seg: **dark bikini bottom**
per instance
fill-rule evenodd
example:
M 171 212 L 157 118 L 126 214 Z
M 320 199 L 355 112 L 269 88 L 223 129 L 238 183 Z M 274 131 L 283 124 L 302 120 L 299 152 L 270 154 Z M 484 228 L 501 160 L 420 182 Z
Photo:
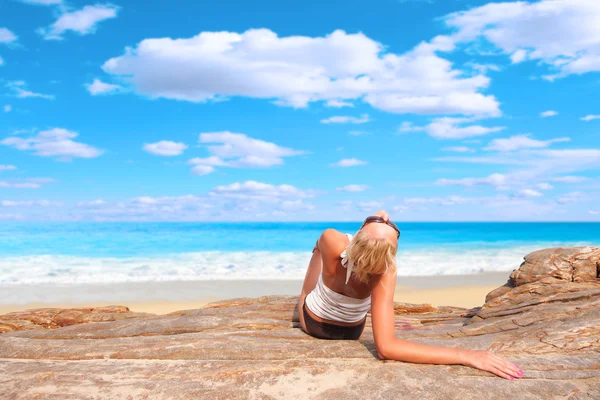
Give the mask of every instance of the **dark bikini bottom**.
M 307 311 L 305 302 L 303 305 L 303 311 L 304 319 L 307 331 L 311 336 L 322 339 L 339 340 L 355 340 L 360 337 L 364 329 L 366 321 L 366 317 L 362 323 L 356 326 L 341 326 L 318 321 L 312 318 Z

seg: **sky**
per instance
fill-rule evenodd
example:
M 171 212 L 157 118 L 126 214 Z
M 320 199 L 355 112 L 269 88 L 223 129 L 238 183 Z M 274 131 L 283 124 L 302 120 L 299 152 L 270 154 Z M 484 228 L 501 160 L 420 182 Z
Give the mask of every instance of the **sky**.
M 555 0 L 504 2 L 470 0 L 186 1 L 1 0 L 0 5 L 0 221 L 355 221 L 384 208 L 396 221 L 600 221 L 600 3 L 596 0 Z

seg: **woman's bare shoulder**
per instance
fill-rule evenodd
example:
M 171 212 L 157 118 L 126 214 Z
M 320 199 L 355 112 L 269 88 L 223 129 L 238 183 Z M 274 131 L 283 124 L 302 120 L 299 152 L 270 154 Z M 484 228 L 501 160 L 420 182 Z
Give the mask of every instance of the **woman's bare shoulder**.
M 327 228 L 322 234 L 319 240 L 319 248 L 321 252 L 337 253 L 339 255 L 343 251 L 347 244 L 348 240 L 347 236 L 343 233 L 337 230 L 332 228 Z

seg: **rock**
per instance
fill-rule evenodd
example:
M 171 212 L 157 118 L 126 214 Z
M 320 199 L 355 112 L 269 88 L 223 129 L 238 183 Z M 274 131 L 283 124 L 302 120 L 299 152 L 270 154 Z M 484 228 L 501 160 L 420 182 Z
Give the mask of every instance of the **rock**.
M 459 365 L 430 365 L 381 360 L 377 358 L 369 317 L 364 334 L 358 341 L 329 341 L 312 338 L 298 329 L 296 297 L 274 296 L 216 302 L 196 310 L 184 310 L 165 315 L 118 312 L 98 313 L 124 316 L 120 319 L 97 323 L 71 310 L 54 310 L 51 318 L 37 310 L 19 315 L 25 328 L 35 325 L 37 329 L 8 332 L 0 335 L 0 398 L 5 399 L 55 398 L 68 399 L 308 399 L 506 399 L 600 399 L 600 281 L 589 274 L 599 248 L 567 248 L 545 250 L 527 255 L 524 264 L 511 275 L 510 284 L 491 292 L 496 294 L 480 307 L 470 309 L 399 303 L 395 305 L 397 336 L 403 339 L 444 346 L 491 350 L 516 363 L 525 371 L 525 377 L 515 381 L 501 379 L 490 373 Z M 55 329 L 61 313 L 65 318 L 65 326 Z
M 67 309 L 49 308 L 33 309 L 20 312 L 14 312 L 3 315 L 0 315 L 0 333 L 11 331 L 28 330 L 32 330 L 55 329 L 66 326 L 92 322 L 111 321 L 137 317 L 151 314 L 131 312 L 128 307 L 120 306 L 105 306 L 107 307 L 87 308 L 75 308 Z
M 555 281 L 564 282 L 595 282 L 600 276 L 600 248 L 590 247 L 553 248 L 540 250 L 526 255 L 520 267 L 512 272 L 506 284 L 489 293 L 486 297 L 486 303 L 509 292 L 515 287 L 534 282 L 541 282 L 550 283 Z
M 600 248 L 586 247 L 572 247 L 570 248 L 558 248 L 546 249 L 534 252 L 527 255 L 524 262 L 518 270 L 513 271 L 510 277 L 516 286 L 538 281 L 543 278 L 552 278 L 556 280 L 571 282 L 594 282 L 600 275 Z

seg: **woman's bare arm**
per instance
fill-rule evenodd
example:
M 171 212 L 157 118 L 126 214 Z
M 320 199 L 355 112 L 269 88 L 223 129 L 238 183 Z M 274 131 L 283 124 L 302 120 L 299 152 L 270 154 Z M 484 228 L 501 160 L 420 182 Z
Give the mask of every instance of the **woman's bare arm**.
M 393 299 L 396 281 L 396 272 L 390 272 L 383 275 L 372 293 L 372 323 L 375 342 L 379 358 L 417 363 L 438 364 L 462 364 L 491 372 L 507 379 L 515 379 L 512 377 L 521 377 L 522 373 L 516 365 L 488 351 L 479 351 L 422 344 L 395 338 Z
M 298 306 L 298 317 L 302 329 L 306 331 L 306 327 L 302 307 L 306 297 L 315 287 L 319 275 L 321 275 L 323 267 L 323 260 L 329 260 L 327 264 L 332 264 L 335 257 L 335 252 L 338 251 L 338 257 L 341 252 L 340 246 L 342 246 L 341 241 L 344 236 L 339 232 L 333 229 L 327 229 L 322 233 L 317 242 L 306 273 L 302 289 L 299 297 Z

